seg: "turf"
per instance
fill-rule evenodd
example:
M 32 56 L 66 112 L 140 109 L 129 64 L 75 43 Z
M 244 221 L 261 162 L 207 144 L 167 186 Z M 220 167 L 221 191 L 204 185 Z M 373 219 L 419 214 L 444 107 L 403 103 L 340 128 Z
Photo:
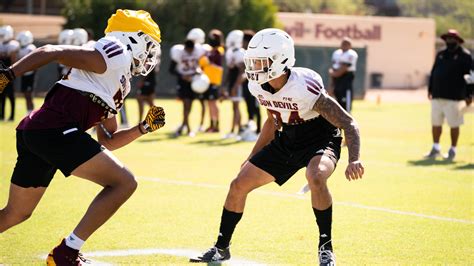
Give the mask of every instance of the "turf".
M 366 170 L 365 179 L 349 183 L 343 176 L 347 160 L 347 150 L 343 149 L 342 156 L 335 173 L 329 181 L 334 201 L 333 241 L 339 264 L 469 264 L 474 261 L 473 156 L 474 139 L 473 114 L 466 115 L 455 162 L 449 163 L 442 160 L 431 161 L 422 159 L 422 155 L 430 149 L 431 143 L 429 104 L 376 103 L 356 102 L 353 113 L 360 125 L 362 137 L 362 157 Z M 216 238 L 222 208 L 228 186 L 254 144 L 221 139 L 222 134 L 199 134 L 195 137 L 170 138 L 170 134 L 180 122 L 181 106 L 174 100 L 156 100 L 157 104 L 164 106 L 167 114 L 167 126 L 158 132 L 144 137 L 114 153 L 138 176 L 139 189 L 116 215 L 90 238 L 84 247 L 83 252 L 135 249 L 188 249 L 202 251 L 211 246 Z M 243 218 L 235 232 L 231 247 L 233 257 L 266 264 L 315 264 L 317 230 L 308 195 L 299 198 L 296 193 L 305 182 L 304 171 L 299 171 L 283 188 L 272 183 L 250 194 Z M 0 264 L 42 264 L 40 256 L 44 255 L 72 230 L 100 188 L 95 184 L 73 177 L 66 179 L 58 172 L 32 217 L 22 224 L 0 234 Z M 0 208 L 6 204 L 10 177 L 16 160 L 15 139 L 15 127 L 24 112 L 24 102 L 17 101 L 18 120 L 14 123 L 0 122 Z M 185 257 L 155 254 L 149 255 L 114 257 L 94 257 L 99 261 L 120 264 L 187 264 Z M 230 104 L 226 102 L 221 105 L 222 129 L 229 128 Z M 127 105 L 130 121 L 137 123 L 135 100 L 128 100 Z M 450 144 L 446 126 L 441 145 L 445 153 Z M 195 123 L 200 109 L 196 101 L 192 115 Z M 436 216 L 431 218 L 416 216 L 411 214 Z M 36 99 L 37 107 L 42 99 Z

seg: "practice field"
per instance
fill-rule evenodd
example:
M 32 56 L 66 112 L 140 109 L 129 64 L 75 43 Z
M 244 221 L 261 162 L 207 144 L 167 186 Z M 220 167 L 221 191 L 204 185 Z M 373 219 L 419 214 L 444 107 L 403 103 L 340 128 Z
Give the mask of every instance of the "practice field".
M 360 124 L 362 137 L 362 158 L 367 172 L 362 180 L 348 182 L 343 175 L 347 160 L 347 149 L 343 148 L 342 157 L 329 185 L 334 199 L 333 243 L 338 263 L 342 265 L 367 264 L 461 264 L 465 265 L 474 263 L 474 182 L 474 137 L 473 114 L 466 115 L 460 138 L 456 162 L 450 163 L 439 159 L 435 161 L 423 160 L 422 155 L 431 149 L 430 108 L 428 103 L 381 103 L 355 102 L 354 115 Z M 187 264 L 187 256 L 206 250 L 216 239 L 223 204 L 228 186 L 254 144 L 221 139 L 222 134 L 199 134 L 195 137 L 169 138 L 170 134 L 180 122 L 181 105 L 174 100 L 157 100 L 155 104 L 164 106 L 167 114 L 167 125 L 157 133 L 150 134 L 115 152 L 116 156 L 133 171 L 139 183 L 137 191 L 112 219 L 96 232 L 85 244 L 83 252 L 99 262 L 115 264 Z M 272 184 L 252 192 L 249 197 L 244 215 L 234 234 L 231 249 L 235 264 L 285 264 L 300 265 L 317 264 L 317 230 L 308 194 L 300 196 L 296 193 L 305 182 L 304 171 L 300 171 L 282 187 Z M 58 173 L 32 217 L 24 223 L 0 235 L 0 264 L 41 264 L 45 255 L 65 236 L 70 233 L 100 188 L 95 184 L 73 177 L 65 178 Z M 0 122 L 0 208 L 6 204 L 10 177 L 16 160 L 14 129 L 24 111 L 24 101 L 17 100 L 18 117 L 16 123 Z M 221 128 L 228 130 L 231 104 L 223 103 L 221 107 Z M 135 99 L 127 102 L 129 119 L 135 124 L 137 120 Z M 449 135 L 445 126 L 442 138 L 442 148 L 445 153 L 449 146 Z M 196 123 L 200 107 L 195 101 L 192 117 Z

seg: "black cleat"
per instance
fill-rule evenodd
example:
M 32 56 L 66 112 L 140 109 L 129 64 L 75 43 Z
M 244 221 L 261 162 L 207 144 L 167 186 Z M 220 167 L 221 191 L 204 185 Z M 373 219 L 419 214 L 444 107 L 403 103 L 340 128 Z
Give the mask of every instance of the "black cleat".
M 224 249 L 220 249 L 214 246 L 201 255 L 195 258 L 190 258 L 189 262 L 198 263 L 202 263 L 221 262 L 227 260 L 229 260 L 231 257 L 230 251 L 229 247 L 228 247 Z
M 332 249 L 331 243 L 331 240 L 329 240 L 329 241 L 323 244 L 319 247 L 318 255 L 319 261 L 319 265 L 322 266 L 335 266 L 336 264 L 336 259 Z

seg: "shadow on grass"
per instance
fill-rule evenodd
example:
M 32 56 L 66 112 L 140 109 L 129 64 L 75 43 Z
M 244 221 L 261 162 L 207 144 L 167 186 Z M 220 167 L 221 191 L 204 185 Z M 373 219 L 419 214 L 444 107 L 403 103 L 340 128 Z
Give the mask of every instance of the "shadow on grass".
M 148 138 L 139 139 L 136 141 L 145 143 L 148 142 L 155 142 L 167 140 L 173 139 L 177 139 L 177 137 L 173 134 L 175 133 L 168 133 L 164 134 L 157 134 L 152 136 L 146 137 Z
M 468 163 L 464 165 L 459 165 L 453 168 L 455 170 L 474 170 L 474 164 L 472 163 Z
M 221 139 L 211 139 L 209 140 L 200 140 L 189 143 L 192 144 L 199 145 L 218 146 L 227 146 L 239 144 L 245 143 L 237 140 Z
M 424 166 L 441 165 L 450 165 L 455 163 L 454 161 L 446 160 L 427 159 L 423 159 L 419 160 L 412 160 L 408 161 L 408 164 L 414 166 Z

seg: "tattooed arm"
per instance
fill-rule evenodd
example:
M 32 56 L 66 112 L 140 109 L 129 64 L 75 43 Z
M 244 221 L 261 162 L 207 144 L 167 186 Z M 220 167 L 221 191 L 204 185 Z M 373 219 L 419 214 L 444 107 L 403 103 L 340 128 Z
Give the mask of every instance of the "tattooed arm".
M 360 135 L 357 123 L 350 114 L 345 111 L 333 98 L 326 94 L 322 94 L 313 107 L 313 109 L 321 115 L 333 125 L 344 130 L 345 138 L 349 153 L 349 165 L 348 165 L 345 173 L 348 180 L 361 178 L 365 170 L 360 161 Z

